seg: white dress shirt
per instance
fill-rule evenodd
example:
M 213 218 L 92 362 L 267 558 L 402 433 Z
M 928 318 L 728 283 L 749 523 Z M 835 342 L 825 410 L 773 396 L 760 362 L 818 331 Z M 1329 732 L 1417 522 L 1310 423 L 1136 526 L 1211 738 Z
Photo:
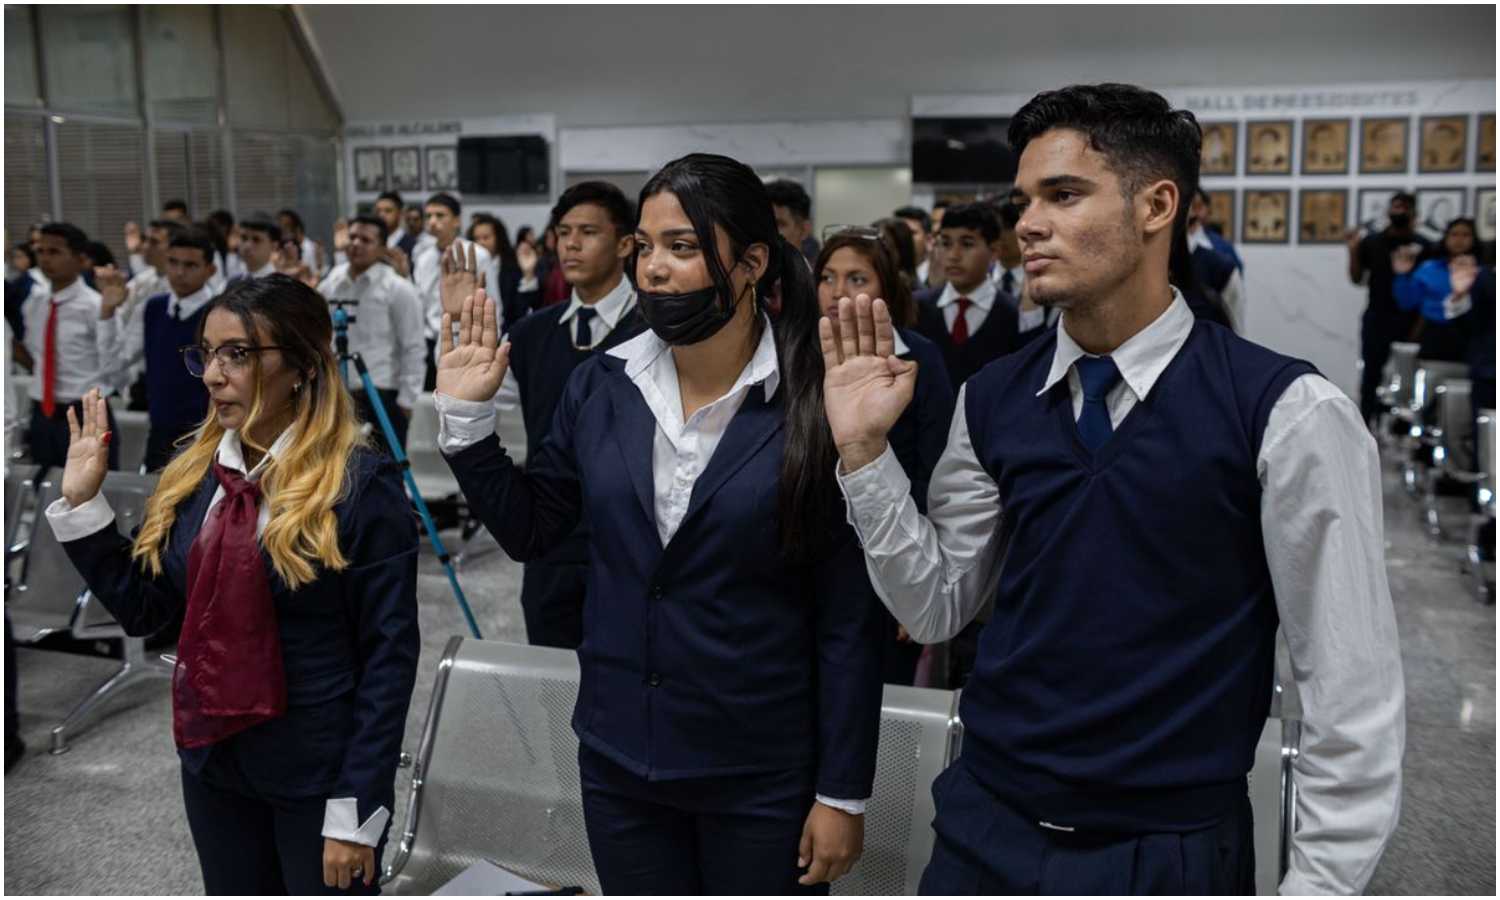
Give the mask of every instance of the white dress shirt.
M 348 264 L 337 266 L 319 286 L 319 292 L 328 300 L 357 300 L 357 305 L 348 310 L 354 320 L 349 327 L 349 350 L 361 354 L 377 389 L 398 391 L 397 405 L 413 409 L 424 385 L 426 348 L 423 338 L 423 319 L 421 305 L 413 285 L 389 266 L 376 263 L 356 277 L 351 276 Z M 357 380 L 350 388 L 363 389 Z M 350 378 L 356 377 L 351 368 Z
M 110 386 L 102 382 L 101 361 L 104 350 L 99 318 L 102 298 L 80 278 L 54 294 L 45 284 L 38 282 L 22 305 L 25 328 L 24 342 L 34 361 L 34 376 L 28 389 L 28 396 L 40 403 L 44 385 L 46 328 L 52 304 L 56 304 L 58 312 L 55 339 L 55 399 L 59 406 L 79 400 L 92 388 L 101 387 L 107 392 Z
M 247 270 L 243 260 L 237 252 L 232 252 L 223 258 L 223 268 L 222 273 L 225 282 L 245 274 Z
M 1385 566 L 1380 461 L 1357 407 L 1321 375 L 1296 378 L 1272 408 L 1257 460 L 1264 546 L 1303 711 L 1301 753 L 1294 765 L 1298 829 L 1292 837 L 1291 866 L 1280 888 L 1286 894 L 1362 892 L 1398 820 L 1405 731 L 1402 667 Z M 977 460 L 964 414 L 966 386 L 960 389 L 948 444 L 930 479 L 928 517 L 921 516 L 908 495 L 909 483 L 889 447 L 876 462 L 839 478 L 878 593 L 916 641 L 929 644 L 955 635 L 996 592 L 1001 570 L 999 486 Z M 1165 313 L 1111 354 L 1123 378 L 1105 397 L 1115 427 L 1146 396 L 1186 340 L 1195 320 L 1184 299 L 1177 297 Z M 1050 373 L 1040 395 L 1066 377 L 1077 418 L 1084 399 L 1074 362 L 1086 354 L 1067 333 L 1064 313 Z
M 139 310 L 124 322 L 118 312 L 112 317 L 98 321 L 102 368 L 101 377 L 110 385 L 120 392 L 128 390 L 138 367 L 143 367 L 145 359 L 145 318 Z M 168 313 L 182 320 L 193 316 L 214 297 L 208 284 L 194 293 L 181 299 L 168 287 Z
M 45 514 L 58 540 L 66 542 L 89 536 L 111 525 L 115 519 L 115 515 L 102 491 L 76 508 L 60 497 L 46 508 Z M 322 836 L 373 847 L 377 845 L 391 812 L 382 805 L 363 823 L 357 822 L 357 798 L 332 798 L 326 801 Z M 274 441 L 258 464 L 247 472 L 241 443 L 237 431 L 226 431 L 219 442 L 216 460 L 226 468 L 240 473 L 253 482 L 258 480 L 270 462 L 288 447 L 294 438 L 294 429 L 287 429 Z M 262 536 L 270 519 L 270 505 L 263 496 L 258 506 L 257 537 Z M 210 501 L 204 519 L 225 496 L 225 489 L 219 484 Z
M 247 277 L 254 279 L 261 279 L 277 273 L 277 270 L 273 262 L 269 261 L 259 269 L 252 272 L 247 272 Z
M 951 282 L 946 284 L 936 303 L 943 314 L 946 328 L 951 334 L 957 316 L 958 308 L 957 302 L 960 296 L 965 296 L 971 301 L 965 313 L 969 337 L 975 335 L 985 322 L 997 296 L 997 288 L 989 278 L 985 278 L 977 288 L 967 294 L 961 294 Z
M 927 285 L 932 260 L 928 258 L 919 263 L 916 268 L 916 283 L 914 287 L 919 289 Z
M 1220 292 L 1220 297 L 1224 304 L 1232 327 L 1237 331 L 1242 329 L 1244 302 L 1244 288 L 1240 270 L 1236 267 L 1231 273 L 1229 280 Z M 1198 226 L 1187 233 L 1189 254 L 1200 247 L 1221 253 L 1213 244 L 1202 226 Z
M 440 290 L 442 252 L 434 241 L 425 245 L 419 244 L 415 251 L 412 267 L 413 279 L 424 313 L 424 334 L 427 340 L 435 340 L 439 331 L 443 312 Z M 503 316 L 503 310 L 500 302 L 498 262 L 481 246 L 475 244 L 477 270 L 485 275 L 485 288 L 488 294 L 496 300 L 497 316 Z M 466 255 L 468 246 L 472 243 L 461 237 L 453 239 Z M 498 323 L 503 330 L 506 323 L 502 322 Z
M 716 449 L 752 387 L 762 385 L 768 400 L 776 393 L 780 377 L 773 332 L 768 318 L 763 317 L 762 336 L 750 360 L 726 394 L 696 411 L 684 421 L 676 364 L 669 345 L 649 330 L 607 352 L 625 361 L 625 374 L 636 385 L 656 421 L 653 450 L 654 513 L 660 542 L 667 545 L 687 513 L 694 484 L 706 469 Z M 444 453 L 451 455 L 495 432 L 493 404 L 462 401 L 437 392 L 433 398 L 440 417 L 439 444 Z M 816 796 L 817 802 L 856 815 L 863 814 L 866 801 Z

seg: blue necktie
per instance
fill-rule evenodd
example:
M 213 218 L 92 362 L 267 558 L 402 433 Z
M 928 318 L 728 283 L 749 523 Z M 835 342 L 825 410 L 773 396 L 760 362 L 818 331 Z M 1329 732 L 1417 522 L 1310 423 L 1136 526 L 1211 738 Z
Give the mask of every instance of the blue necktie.
M 593 343 L 593 338 L 590 323 L 593 317 L 597 315 L 597 311 L 588 307 L 580 307 L 575 314 L 576 320 L 575 347 L 582 349 L 589 349 Z
M 1097 451 L 1111 436 L 1113 429 L 1109 412 L 1105 399 L 1109 391 L 1120 381 L 1122 376 L 1113 360 L 1108 357 L 1084 357 L 1078 359 L 1075 363 L 1082 387 L 1083 399 L 1082 409 L 1076 424 L 1081 440 L 1090 451 Z

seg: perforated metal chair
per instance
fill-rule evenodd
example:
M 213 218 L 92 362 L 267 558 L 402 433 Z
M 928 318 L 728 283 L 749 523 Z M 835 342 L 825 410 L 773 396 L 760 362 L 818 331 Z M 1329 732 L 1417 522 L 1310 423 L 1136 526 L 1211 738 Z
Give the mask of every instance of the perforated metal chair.
M 1476 487 L 1479 512 L 1471 518 L 1467 551 L 1468 569 L 1473 579 L 1476 599 L 1489 603 L 1493 602 L 1493 586 L 1495 578 L 1494 541 L 1496 488 L 1495 471 L 1495 410 L 1480 410 L 1475 422 L 1478 478 Z
M 121 472 L 138 473 L 144 463 L 150 426 L 148 412 L 116 408 L 113 412 L 116 434 L 111 437 L 119 442 L 119 461 Z
M 1390 352 L 1383 373 L 1382 381 L 1377 387 L 1377 398 L 1390 409 L 1404 409 L 1410 406 L 1412 386 L 1421 345 L 1414 342 L 1393 342 L 1390 346 Z
M 1472 383 L 1466 378 L 1451 378 L 1435 387 L 1428 422 L 1421 440 L 1431 464 L 1426 467 L 1424 505 L 1428 531 L 1433 538 L 1444 537 L 1437 499 L 1441 483 L 1445 480 L 1468 485 L 1474 484 L 1482 478 L 1476 470 L 1472 445 L 1475 424 L 1471 397 Z
M 4 528 L 7 560 L 24 555 L 27 546 L 28 518 L 34 506 L 35 481 L 40 469 L 37 465 L 16 463 L 8 466 L 5 477 Z
M 1286 875 L 1290 859 L 1290 837 L 1293 833 L 1296 794 L 1291 770 L 1300 746 L 1301 726 L 1297 719 L 1272 717 L 1268 719 L 1256 748 L 1255 762 L 1248 779 L 1252 811 L 1256 870 L 1255 877 L 1257 895 L 1277 896 L 1280 881 Z
M 424 392 L 417 398 L 408 427 L 406 452 L 410 462 L 413 478 L 424 499 L 430 502 L 456 496 L 459 492 L 457 482 L 438 448 L 438 417 L 431 392 Z
M 1432 427 L 1436 413 L 1437 388 L 1451 380 L 1467 379 L 1469 369 L 1465 364 L 1445 361 L 1418 360 L 1407 405 L 1394 410 L 1397 417 L 1408 426 L 1406 439 L 1400 443 L 1403 449 L 1403 482 L 1408 492 L 1416 498 L 1422 495 L 1427 470 L 1430 466 L 1430 453 L 1428 431 Z

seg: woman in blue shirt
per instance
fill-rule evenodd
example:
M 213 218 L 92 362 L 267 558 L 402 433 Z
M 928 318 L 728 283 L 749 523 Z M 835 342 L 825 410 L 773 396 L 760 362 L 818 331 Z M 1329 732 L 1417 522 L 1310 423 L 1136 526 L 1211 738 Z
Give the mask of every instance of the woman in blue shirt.
M 1468 339 L 1463 329 L 1455 328 L 1452 321 L 1472 309 L 1467 288 L 1472 285 L 1477 274 L 1475 223 L 1471 218 L 1456 218 L 1449 223 L 1435 257 L 1417 265 L 1417 250 L 1408 247 L 1398 248 L 1392 255 L 1392 266 L 1396 276 L 1393 285 L 1393 292 L 1398 305 L 1405 311 L 1421 311 L 1420 329 L 1421 359 L 1461 362 L 1466 359 Z M 1454 291 L 1454 280 L 1465 282 L 1463 292 Z

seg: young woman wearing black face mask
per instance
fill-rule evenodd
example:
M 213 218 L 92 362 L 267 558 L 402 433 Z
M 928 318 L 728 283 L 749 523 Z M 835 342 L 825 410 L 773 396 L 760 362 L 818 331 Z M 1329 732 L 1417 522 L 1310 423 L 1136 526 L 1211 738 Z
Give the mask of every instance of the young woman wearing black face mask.
M 641 190 L 634 273 L 640 306 L 650 331 L 580 366 L 571 376 L 550 433 L 523 472 L 513 465 L 494 436 L 492 397 L 504 377 L 509 347 L 497 343 L 494 303 L 480 292 L 470 299 L 457 326 L 446 320 L 437 388 L 441 444 L 466 496 L 509 554 L 522 561 L 545 552 L 587 514 L 590 524 L 590 575 L 580 658 L 582 681 L 574 718 L 591 848 L 605 893 L 677 894 L 818 892 L 853 865 L 863 841 L 862 803 L 871 793 L 879 715 L 881 619 L 868 584 L 861 556 L 836 491 L 832 439 L 822 416 L 818 311 L 808 270 L 798 251 L 780 238 L 763 184 L 750 168 L 722 156 L 694 154 L 668 164 Z M 774 328 L 762 307 L 767 292 L 777 286 L 786 302 Z

